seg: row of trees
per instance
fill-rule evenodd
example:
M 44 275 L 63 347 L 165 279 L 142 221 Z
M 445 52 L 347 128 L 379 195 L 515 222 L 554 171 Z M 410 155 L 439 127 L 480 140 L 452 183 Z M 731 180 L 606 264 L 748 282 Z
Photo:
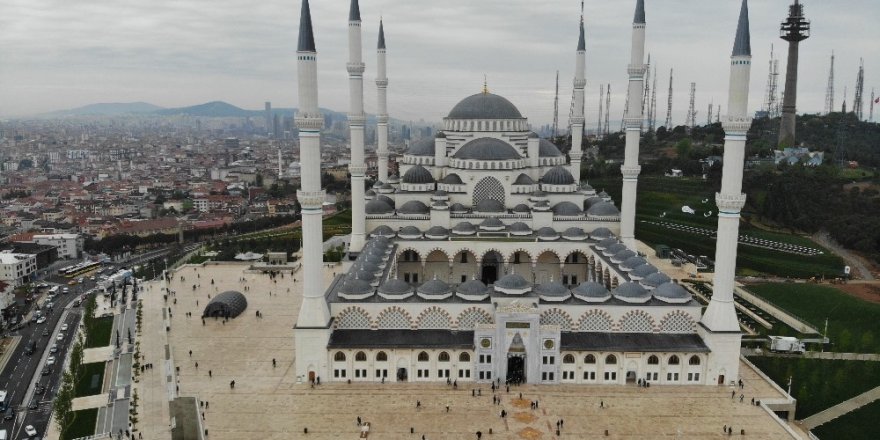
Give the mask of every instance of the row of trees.
M 85 342 L 80 335 L 71 349 L 69 368 L 63 374 L 60 386 L 53 403 L 53 414 L 60 433 L 60 438 L 66 438 L 65 435 L 70 428 L 75 419 L 75 415 L 72 409 L 72 401 L 75 397 L 77 384 L 84 379 L 81 367 L 83 363 Z M 90 295 L 83 305 L 83 315 L 82 322 L 86 340 L 90 335 L 90 331 L 95 320 L 94 313 L 96 309 L 96 300 L 94 295 Z

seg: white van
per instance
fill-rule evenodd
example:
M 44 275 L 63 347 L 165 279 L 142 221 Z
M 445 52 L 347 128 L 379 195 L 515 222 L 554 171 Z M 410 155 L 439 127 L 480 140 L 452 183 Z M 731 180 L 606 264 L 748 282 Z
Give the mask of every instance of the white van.
M 0 440 L 7 440 L 7 430 L 5 429 L 0 429 Z

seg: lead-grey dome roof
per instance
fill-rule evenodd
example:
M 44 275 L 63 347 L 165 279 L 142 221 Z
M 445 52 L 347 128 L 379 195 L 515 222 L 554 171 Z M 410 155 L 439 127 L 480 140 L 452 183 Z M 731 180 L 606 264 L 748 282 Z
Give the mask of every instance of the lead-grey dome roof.
M 476 227 L 472 224 L 468 222 L 459 222 L 453 229 L 453 233 L 462 234 L 472 234 L 476 232 Z
M 608 239 L 613 237 L 613 233 L 609 229 L 604 227 L 594 229 L 590 234 L 591 237 L 596 240 L 603 240 Z
M 419 296 L 426 297 L 434 297 L 443 296 L 452 292 L 449 285 L 443 281 L 437 279 L 433 279 L 418 287 L 416 291 Z
M 577 216 L 582 214 L 583 212 L 577 205 L 571 202 L 565 201 L 557 204 L 552 207 L 554 215 L 563 216 Z
M 427 205 L 420 201 L 412 200 L 407 202 L 398 209 L 398 212 L 404 214 L 428 214 L 430 210 Z
M 624 249 L 614 254 L 611 258 L 612 261 L 621 263 L 625 261 L 630 258 L 637 256 L 635 252 L 628 249 Z
M 447 117 L 451 119 L 521 119 L 522 116 L 518 109 L 507 99 L 498 95 L 487 93 L 480 93 L 468 97 L 459 102 L 451 111 Z
M 429 237 L 447 237 L 449 234 L 449 230 L 441 226 L 434 226 L 426 231 L 425 235 Z
M 365 210 L 366 214 L 387 214 L 393 211 L 393 208 L 383 201 L 378 199 L 376 199 L 368 202 L 365 206 Z
M 608 256 L 612 256 L 619 252 L 624 251 L 622 250 L 627 250 L 626 246 L 621 243 L 616 243 L 606 248 L 602 253 Z
M 553 228 L 549 227 L 542 227 L 537 231 L 538 236 L 543 239 L 555 239 L 559 237 L 559 235 Z
M 627 259 L 621 263 L 621 268 L 624 269 L 634 270 L 634 269 L 647 263 L 647 261 L 643 258 L 638 256 L 634 256 Z
M 521 173 L 514 182 L 513 185 L 531 185 L 535 184 L 534 180 L 529 176 L 527 174 Z
M 610 293 L 604 285 L 593 281 L 587 281 L 589 282 L 584 282 L 572 290 L 575 296 L 586 301 L 603 301 L 610 298 Z
M 559 148 L 548 140 L 542 138 L 539 142 L 539 157 L 560 157 L 563 155 Z
M 542 183 L 553 185 L 569 185 L 574 184 L 574 179 L 570 172 L 563 167 L 559 166 L 556 166 L 547 171 L 541 179 Z
M 584 204 L 587 209 L 599 203 L 603 203 L 604 201 L 602 198 L 594 196 L 589 198 L 585 200 Z
M 535 290 L 542 299 L 554 301 L 552 300 L 561 301 L 567 299 L 571 296 L 570 290 L 561 283 L 554 281 L 555 282 L 546 283 L 535 286 Z
M 442 183 L 452 185 L 459 185 L 463 184 L 463 182 L 459 175 L 455 173 L 454 173 L 447 175 L 442 181 Z
M 421 235 L 421 231 L 418 227 L 411 225 L 401 228 L 401 229 L 398 233 L 398 235 L 402 237 L 405 236 L 419 236 Z
M 594 205 L 590 207 L 587 211 L 587 215 L 599 217 L 615 217 L 620 215 L 620 211 L 612 204 L 607 202 L 602 202 Z
M 494 285 L 496 288 L 516 290 L 521 290 L 530 286 L 527 280 L 523 277 L 518 274 L 509 274 L 504 276 L 495 282 Z
M 670 303 L 684 303 L 689 302 L 692 298 L 689 292 L 680 285 L 673 282 L 667 282 L 657 287 L 651 292 L 654 297 L 662 301 Z
M 434 183 L 434 179 L 430 172 L 427 169 L 420 165 L 417 165 L 407 170 L 402 179 L 403 183 L 416 184 L 421 184 Z
M 463 205 L 460 203 L 455 203 L 450 207 L 450 211 L 459 213 L 460 212 L 466 212 L 467 208 Z
M 377 227 L 372 231 L 371 236 L 380 236 L 393 237 L 395 234 L 393 230 L 389 226 L 385 225 L 382 225 Z
M 526 233 L 530 233 L 531 231 L 531 227 L 525 223 L 523 222 L 517 222 L 510 225 L 509 230 L 511 232 Z
M 211 300 L 205 307 L 202 317 L 209 317 L 213 316 L 234 318 L 241 314 L 247 307 L 247 302 L 246 298 L 242 293 L 235 291 L 225 291 L 215 296 Z
M 483 295 L 487 294 L 488 290 L 487 286 L 479 280 L 472 279 L 460 284 L 456 289 L 456 292 L 465 295 L 474 296 L 479 295 Z
M 404 295 L 409 294 L 413 292 L 412 286 L 402 280 L 396 279 L 392 279 L 387 281 L 379 287 L 378 291 L 380 294 L 395 295 Z
M 571 227 L 567 229 L 562 234 L 564 238 L 568 239 L 581 240 L 586 238 L 586 234 L 583 229 L 576 227 Z
M 513 208 L 513 211 L 519 213 L 526 213 L 530 212 L 530 208 L 525 204 L 520 203 Z
M 604 250 L 614 245 L 619 244 L 618 240 L 614 238 L 607 238 L 599 241 L 596 246 L 597 249 Z M 594 230 L 594 233 L 590 235 L 596 238 L 593 234 L 596 232 Z
M 641 280 L 641 284 L 652 287 L 656 287 L 671 281 L 671 278 L 664 274 L 660 272 L 650 274 Z
M 632 301 L 645 301 L 649 300 L 651 295 L 650 292 L 640 285 L 633 282 L 627 282 L 620 285 L 611 292 L 616 297 L 625 301 L 629 300 Z
M 347 278 L 343 285 L 339 290 L 339 294 L 350 295 L 357 295 L 359 296 L 372 294 L 373 288 L 366 280 L 354 278 Z
M 482 199 L 475 207 L 476 212 L 489 213 L 497 213 L 505 211 L 505 206 L 500 202 L 496 200 L 492 199 Z
M 480 223 L 480 228 L 502 228 L 505 226 L 503 222 L 496 217 L 488 217 Z
M 379 200 L 384 202 L 389 206 L 393 208 L 394 208 L 395 204 L 395 201 L 391 198 L 385 195 L 378 195 L 375 199 L 375 200 Z
M 435 139 L 422 139 L 411 144 L 406 153 L 407 154 L 415 156 L 434 156 L 435 152 Z
M 630 272 L 630 277 L 635 277 L 644 278 L 654 273 L 658 272 L 657 268 L 650 264 L 646 263 L 639 266 L 634 269 Z
M 485 137 L 473 140 L 467 143 L 452 156 L 457 159 L 470 160 L 493 160 L 497 161 L 504 160 L 517 160 L 521 158 L 520 154 L 509 144 L 498 139 Z

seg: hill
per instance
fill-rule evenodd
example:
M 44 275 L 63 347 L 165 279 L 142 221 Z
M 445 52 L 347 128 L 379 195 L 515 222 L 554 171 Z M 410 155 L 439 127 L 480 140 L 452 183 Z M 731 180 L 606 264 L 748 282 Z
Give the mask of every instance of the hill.
M 58 111 L 47 114 L 46 116 L 58 117 L 71 116 L 88 116 L 92 115 L 103 116 L 116 116 L 130 114 L 149 114 L 163 109 L 161 107 L 145 102 L 133 102 L 131 103 L 98 103 L 72 109 Z
M 182 115 L 206 117 L 252 117 L 264 114 L 260 111 L 254 111 L 246 110 L 222 101 L 215 101 L 193 106 L 158 110 L 153 113 L 164 116 Z

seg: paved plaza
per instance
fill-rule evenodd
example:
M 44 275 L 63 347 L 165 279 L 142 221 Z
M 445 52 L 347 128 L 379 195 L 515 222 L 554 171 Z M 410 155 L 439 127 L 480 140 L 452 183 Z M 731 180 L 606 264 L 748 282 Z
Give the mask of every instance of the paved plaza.
M 370 438 L 386 440 L 411 440 L 470 439 L 480 430 L 484 439 L 556 439 L 556 421 L 564 420 L 560 438 L 654 439 L 658 438 L 707 439 L 724 438 L 723 425 L 733 426 L 737 435 L 744 428 L 748 437 L 763 439 L 789 439 L 794 438 L 761 407 L 750 405 L 752 397 L 765 401 L 783 397 L 744 363 L 742 377 L 746 387 L 731 400 L 731 387 L 686 386 L 641 388 L 634 386 L 521 386 L 496 393 L 502 403 L 493 405 L 493 394 L 487 385 L 459 384 L 457 391 L 444 384 L 322 384 L 313 389 L 306 384 L 298 384 L 292 368 L 294 359 L 293 328 L 302 295 L 298 273 L 273 279 L 240 263 L 185 266 L 175 272 L 169 288 L 176 293 L 164 301 L 161 282 L 148 283 L 143 297 L 144 323 L 141 337 L 142 363 L 153 363 L 135 385 L 139 396 L 138 425 L 145 439 L 170 439 L 168 396 L 196 397 L 208 405 L 204 412 L 204 426 L 212 440 L 311 438 L 325 440 L 360 438 L 357 417 L 371 424 Z M 210 297 L 226 290 L 240 291 L 247 297 L 248 308 L 241 316 L 227 321 L 199 318 Z M 325 286 L 340 267 L 325 267 Z M 472 388 L 480 388 L 481 396 L 472 397 Z M 538 409 L 530 409 L 532 400 L 538 400 Z M 499 415 L 503 409 L 509 414 L 503 420 Z

